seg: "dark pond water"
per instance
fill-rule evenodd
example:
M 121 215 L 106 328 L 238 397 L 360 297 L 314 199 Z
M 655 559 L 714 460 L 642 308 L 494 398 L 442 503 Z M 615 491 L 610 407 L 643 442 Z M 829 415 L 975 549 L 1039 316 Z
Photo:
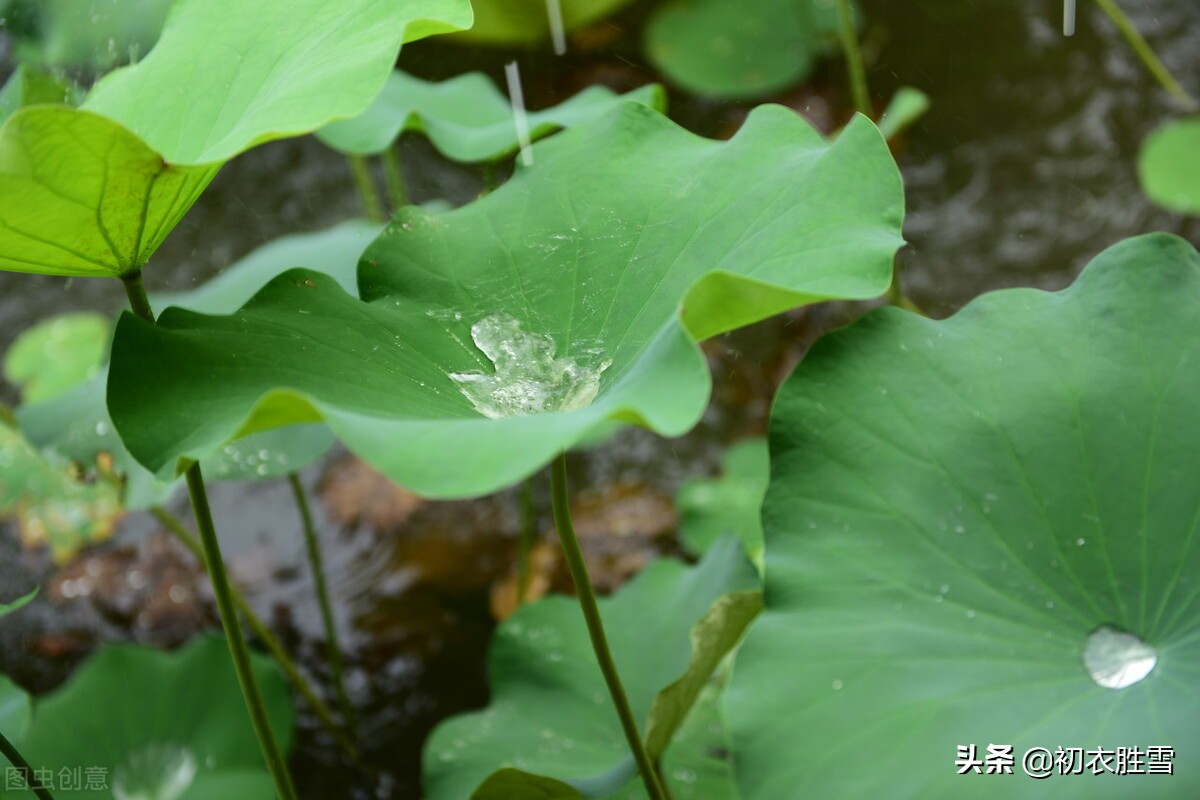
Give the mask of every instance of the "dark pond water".
M 930 94 L 934 108 L 896 148 L 907 187 L 909 247 L 901 255 L 904 285 L 917 304 L 944 316 L 984 291 L 1010 286 L 1063 287 L 1100 250 L 1126 236 L 1166 229 L 1200 242 L 1200 223 L 1151 208 L 1138 191 L 1134 160 L 1142 137 L 1177 110 L 1098 10 L 1082 2 L 1077 36 L 1062 38 L 1059 3 L 1045 0 L 864 0 L 871 85 L 879 107 L 899 85 L 915 85 Z M 419 743 L 437 719 L 486 702 L 484 662 L 496 589 L 511 573 L 520 513 L 515 491 L 471 503 L 425 503 L 395 489 L 341 452 L 307 471 L 305 481 L 314 489 L 332 589 L 349 653 L 351 694 L 360 711 L 360 736 L 372 776 L 345 766 L 311 719 L 304 717 L 294 766 L 306 798 L 417 798 Z M 575 484 L 589 487 L 578 512 L 596 533 L 588 544 L 603 584 L 612 586 L 652 554 L 672 550 L 670 495 L 685 476 L 712 471 L 725 442 L 763 430 L 771 392 L 815 335 L 862 312 L 858 307 L 832 306 L 764 323 L 709 345 L 716 383 L 714 408 L 694 434 L 670 442 L 632 431 L 575 461 Z M 51 690 L 100 641 L 130 639 L 175 645 L 213 620 L 205 585 L 191 562 L 158 534 L 152 520 L 131 516 L 114 539 L 80 561 L 57 571 L 43 554 L 20 552 L 10 531 L 0 531 L 0 583 L 6 596 L 41 582 L 47 587 L 34 607 L 0 626 L 0 669 L 35 691 Z M 183 289 L 202 281 L 250 249 L 285 233 L 320 228 L 359 212 L 344 161 L 307 138 L 267 145 L 229 165 L 160 252 L 146 274 L 152 289 Z M 321 686 L 328 687 L 320 626 L 287 485 L 214 486 L 217 521 L 237 578 Z M 596 81 L 624 90 L 654 78 L 636 46 L 644 11 L 635 8 L 580 39 L 570 54 L 518 53 L 531 104 L 549 103 Z M 39 317 L 75 308 L 118 309 L 125 299 L 115 282 L 37 278 L 0 273 L 0 347 Z M 1189 0 L 1125 0 L 1133 20 L 1192 93 L 1200 93 L 1200 3 Z M 402 144 L 413 199 L 470 200 L 482 187 L 476 170 L 447 164 L 415 137 Z M 498 78 L 512 54 L 424 42 L 406 49 L 400 64 L 424 77 L 443 77 L 478 67 Z M 824 65 L 807 85 L 775 97 L 830 127 L 846 117 L 848 104 L 837 62 Z M 700 101 L 674 92 L 673 116 L 705 135 L 726 135 L 735 130 L 747 106 Z M 539 528 L 547 529 L 546 487 L 538 483 Z M 579 41 L 605 44 L 581 53 Z

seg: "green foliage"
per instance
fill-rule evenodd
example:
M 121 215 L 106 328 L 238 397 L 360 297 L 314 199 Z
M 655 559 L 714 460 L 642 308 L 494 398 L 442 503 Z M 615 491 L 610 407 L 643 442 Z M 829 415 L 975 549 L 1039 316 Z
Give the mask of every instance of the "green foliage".
M 610 420 L 636 423 L 667 435 L 681 435 L 698 420 L 707 401 L 711 376 L 695 342 L 795 306 L 833 298 L 870 298 L 887 289 L 903 211 L 899 176 L 884 142 L 869 121 L 858 119 L 833 143 L 825 141 L 798 116 L 780 107 L 760 107 L 731 142 L 713 142 L 687 133 L 643 105 L 628 103 L 608 117 L 535 144 L 536 169 L 522 170 L 499 190 L 467 207 L 443 215 L 406 207 L 364 256 L 359 268 L 360 303 L 323 275 L 301 271 L 282 274 L 234 316 L 212 318 L 168 309 L 155 328 L 127 315 L 115 334 L 108 406 L 128 448 L 149 469 L 172 471 L 179 456 L 200 457 L 234 437 L 276 426 L 324 419 L 350 448 L 401 484 L 432 497 L 467 496 L 490 492 L 529 474 Z M 480 344 L 500 362 L 498 374 Z
M 216 167 L 170 165 L 129 131 L 101 116 L 63 106 L 31 106 L 16 112 L 0 129 L 0 203 L 5 219 L 0 231 L 0 269 L 41 274 L 116 277 L 142 267 L 216 173 Z
M 725 706 L 733 729 L 740 791 L 746 800 L 809 797 L 1127 798 L 1135 781 L 1139 798 L 1182 798 L 1200 794 L 1200 773 L 1178 770 L 1169 780 L 1108 775 L 1021 781 L 1019 757 L 1029 747 L 1174 746 L 1177 766 L 1200 760 L 1195 665 L 1200 659 L 1200 618 L 1195 601 L 1200 551 L 1194 544 L 1200 512 L 1200 484 L 1195 479 L 1200 350 L 1200 254 L 1177 237 L 1159 234 L 1127 240 L 1098 256 L 1069 290 L 1054 294 L 1022 289 L 987 294 L 947 321 L 935 322 L 894 308 L 882 309 L 817 343 L 777 398 L 771 429 L 772 481 L 762 513 L 766 532 L 766 610 L 742 645 Z M 1106 625 L 1128 631 L 1157 650 L 1158 664 L 1144 680 L 1122 689 L 1107 688 L 1090 677 L 1083 655 L 1090 635 Z M 955 773 L 956 746 L 1012 744 L 1018 756 L 1017 777 Z
M 572 784 L 589 798 L 613 795 L 630 778 L 627 747 L 574 601 L 558 596 L 524 606 L 498 629 L 489 658 L 493 700 L 487 709 L 449 720 L 432 733 L 425 753 L 425 787 L 430 800 L 467 798 L 494 771 L 510 767 Z M 699 565 L 690 568 L 673 561 L 656 561 L 615 594 L 600 603 L 611 646 L 636 718 L 657 720 L 666 736 L 653 740 L 664 747 L 693 702 L 707 675 L 732 644 L 731 636 L 715 633 L 713 605 L 730 592 L 754 591 L 758 578 L 731 538 L 717 544 Z M 599 794 L 584 788 L 606 773 L 617 775 L 616 785 Z M 530 792 L 516 797 L 541 796 Z M 704 625 L 695 622 L 707 615 Z
M 472 16 L 468 0 L 339 0 L 258 0 L 250 5 L 240 0 L 178 0 L 158 44 L 143 61 L 109 74 L 92 90 L 83 107 L 119 122 L 172 164 L 209 164 L 222 162 L 255 145 L 269 140 L 307 133 L 336 118 L 357 116 L 373 101 L 394 64 L 401 42 L 469 26 Z
M 28 546 L 48 544 L 57 562 L 65 561 L 83 546 L 109 537 L 121 512 L 117 488 L 106 482 L 90 484 L 78 482 L 74 468 L 59 454 L 38 450 L 16 430 L 0 423 L 0 516 L 13 516 L 18 521 L 23 542 Z
M 455 35 L 459 40 L 499 45 L 536 43 L 550 38 L 551 30 L 546 0 L 474 0 L 475 21 L 471 28 Z M 572 31 L 599 20 L 629 4 L 632 0 L 559 0 L 565 31 Z
M 763 538 L 760 511 L 769 480 L 770 468 L 766 440 L 750 439 L 738 443 L 729 448 L 724 458 L 722 476 L 717 479 L 695 479 L 684 484 L 677 494 L 676 503 L 680 516 L 680 534 L 684 544 L 692 554 L 702 554 L 719 538 L 732 533 L 738 536 L 749 558 L 761 569 L 763 554 Z
M 10 680 L 4 676 L 0 674 L 0 732 L 11 742 L 15 745 L 19 744 L 27 732 L 32 714 L 32 705 L 28 694 Z M 1 791 L 0 796 L 4 796 Z
M 724 98 L 752 98 L 767 95 L 804 80 L 809 75 L 817 58 L 835 46 L 839 23 L 836 4 L 822 0 L 670 0 L 654 13 L 645 31 L 645 48 L 650 59 L 670 81 L 694 93 Z
M 287 235 L 274 240 L 249 253 L 200 286 L 184 292 L 151 294 L 152 306 L 160 309 L 170 305 L 208 314 L 224 314 L 234 312 L 273 278 L 291 268 L 303 266 L 331 276 L 347 293 L 356 294 L 356 271 L 360 255 L 383 230 L 383 225 L 351 219 L 316 232 Z
M 93 469 L 102 454 L 112 458 L 113 469 L 123 480 L 122 504 L 130 511 L 164 503 L 179 486 L 175 480 L 159 481 L 132 458 L 118 436 L 108 413 L 105 395 L 108 371 L 101 369 L 84 382 L 76 381 L 52 398 L 27 403 L 16 411 L 21 430 L 37 448 Z M 319 232 L 287 236 L 263 246 L 226 268 L 219 276 L 195 289 L 154 298 L 156 306 L 168 302 L 176 306 L 213 313 L 230 312 L 242 304 L 274 276 L 302 262 L 329 275 L 352 290 L 358 255 L 377 235 L 381 226 L 353 219 Z M 277 478 L 302 468 L 324 454 L 333 443 L 332 433 L 323 425 L 298 425 L 245 437 L 210 454 L 201 461 L 206 475 L 213 480 L 252 480 Z M 63 352 L 64 362 L 83 358 L 68 350 Z M 90 354 L 92 347 L 85 341 L 79 340 Z M 72 337 L 64 346 L 78 341 Z
M 1200 215 L 1200 115 L 1169 122 L 1151 134 L 1143 144 L 1139 160 L 1139 173 L 1143 189 L 1154 202 L 1167 209 L 1185 214 Z
M 442 82 L 428 82 L 395 70 L 372 105 L 359 117 L 332 123 L 318 131 L 318 138 L 331 147 L 347 154 L 371 155 L 383 152 L 405 131 L 421 131 L 446 158 L 462 162 L 493 161 L 516 152 L 520 145 L 510 102 L 483 73 L 470 73 Z M 536 140 L 561 129 L 581 124 L 606 114 L 619 103 L 627 101 L 639 102 L 663 112 L 667 100 L 661 87 L 653 84 L 620 96 L 603 87 L 591 87 L 556 106 L 528 113 L 528 128 L 531 139 Z
M 21 389 L 23 402 L 30 403 L 48 399 L 60 394 L 96 374 L 106 359 L 109 341 L 109 320 L 103 315 L 90 312 L 72 312 L 45 319 L 22 333 L 14 341 L 4 356 L 3 377 Z
M 106 791 L 74 791 L 68 796 L 85 800 L 109 800 L 113 797 L 168 797 L 180 800 L 204 800 L 208 798 L 264 798 L 273 796 L 271 781 L 266 771 L 223 640 L 204 636 L 174 654 L 140 646 L 118 645 L 105 647 L 89 659 L 63 688 L 37 701 L 33 721 L 21 749 L 30 763 L 55 771 L 84 765 L 108 770 Z M 252 666 L 266 699 L 268 713 L 276 736 L 286 750 L 292 735 L 292 709 L 285 682 L 275 664 L 255 655 Z M 22 800 L 33 795 L 20 792 Z
M 92 90 L 82 110 L 47 106 L 29 107 L 11 116 L 0 131 L 0 206 L 5 212 L 0 232 L 0 269 L 58 275 L 122 277 L 141 268 L 215 175 L 221 164 L 249 147 L 277 138 L 310 132 L 336 118 L 356 116 L 370 105 L 390 71 L 401 41 L 470 24 L 467 0 L 351 0 L 334 4 L 319 0 L 264 0 L 248 5 L 237 0 L 181 0 L 170 16 L 160 42 L 142 62 L 111 73 Z
M 931 101 L 925 93 L 912 87 L 900 87 L 892 98 L 879 120 L 878 125 L 881 133 L 889 142 L 914 124 L 930 109 Z
M 173 0 L 59 0 L 41 0 L 37 3 L 40 14 L 41 41 L 35 58 L 38 62 L 57 67 L 83 68 L 101 72 L 138 59 L 146 54 L 158 39 Z
M 24 106 L 37 104 L 58 103 L 75 104 L 77 91 L 73 85 L 58 77 L 20 63 L 0 90 L 0 124 L 8 119 L 11 115 Z

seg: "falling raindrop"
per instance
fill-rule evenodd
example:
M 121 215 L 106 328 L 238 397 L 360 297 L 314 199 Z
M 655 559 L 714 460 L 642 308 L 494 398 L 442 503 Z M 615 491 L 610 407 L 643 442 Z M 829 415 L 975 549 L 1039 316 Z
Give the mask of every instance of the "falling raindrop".
M 1122 689 L 1141 681 L 1150 674 L 1157 662 L 1157 651 L 1136 636 L 1107 625 L 1092 632 L 1087 639 L 1083 654 L 1084 664 L 1089 674 L 1098 685 L 1112 689 Z

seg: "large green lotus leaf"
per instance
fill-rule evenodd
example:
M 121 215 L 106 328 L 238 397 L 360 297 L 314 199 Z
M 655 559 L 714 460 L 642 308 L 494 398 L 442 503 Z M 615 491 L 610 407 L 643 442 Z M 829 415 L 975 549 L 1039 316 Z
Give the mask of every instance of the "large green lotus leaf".
M 282 236 L 254 250 L 200 286 L 183 292 L 151 294 L 152 306 L 157 309 L 172 305 L 207 314 L 231 313 L 239 308 L 273 278 L 293 267 L 304 267 L 322 272 L 331 277 L 347 292 L 357 294 L 356 273 L 359 257 L 383 229 L 383 225 L 363 220 L 347 220 L 320 231 Z
M 105 791 L 72 791 L 70 798 L 175 798 L 179 800 L 210 800 L 214 798 L 268 798 L 274 796 L 225 644 L 218 637 L 204 636 L 174 654 L 136 645 L 109 645 L 91 657 L 62 689 L 37 701 L 33 721 L 23 745 L 23 753 L 32 764 L 54 770 L 87 766 L 108 771 Z M 292 739 L 292 708 L 286 684 L 277 666 L 267 658 L 253 655 L 253 668 L 263 693 L 274 733 L 286 751 Z
M 670 0 L 654 13 L 645 30 L 645 49 L 650 59 L 671 82 L 695 93 L 726 98 L 754 98 L 775 92 L 806 78 L 840 25 L 836 3 L 823 0 Z
M 1157 204 L 1170 210 L 1200 216 L 1200 116 L 1194 116 L 1166 124 L 1151 134 L 1143 144 L 1139 160 L 1139 173 L 1144 192 Z
M 675 500 L 680 516 L 680 536 L 690 552 L 700 555 L 722 536 L 733 533 L 738 537 L 751 560 L 761 567 L 763 558 L 763 536 L 760 515 L 762 503 L 769 481 L 770 467 L 766 440 L 756 438 L 743 441 L 731 446 L 724 457 L 721 477 L 717 479 L 694 479 L 681 486 Z
M 108 406 L 130 452 L 154 471 L 172 472 L 179 456 L 200 457 L 239 434 L 323 418 L 349 447 L 402 485 L 433 497 L 471 496 L 501 488 L 533 472 L 610 420 L 637 423 L 667 435 L 683 434 L 698 420 L 707 402 L 711 375 L 695 342 L 789 308 L 832 298 L 870 298 L 888 288 L 903 212 L 901 181 L 885 144 L 869 120 L 857 118 L 835 142 L 827 142 L 793 112 L 772 105 L 755 110 L 735 139 L 718 143 L 689 134 L 646 106 L 627 102 L 612 115 L 537 143 L 534 168 L 521 170 L 499 190 L 464 208 L 441 215 L 406 207 L 362 258 L 359 277 L 361 303 L 323 275 L 298 270 L 275 279 L 241 311 L 224 318 L 167 310 L 154 328 L 126 315 L 115 336 Z M 479 344 L 500 361 L 498 374 Z
M 4 676 L 0 674 L 0 732 L 11 742 L 15 745 L 19 745 L 28 728 L 31 717 L 31 702 L 28 694 L 10 680 Z
M 1071 288 L 1055 294 L 1023 289 L 987 294 L 947 321 L 932 321 L 898 309 L 882 309 L 819 342 L 780 392 L 771 427 L 772 483 L 765 502 L 766 608 L 740 649 L 727 701 L 740 789 L 745 800 L 791 797 L 986 798 L 1180 798 L 1200 796 L 1200 626 L 1200 483 L 1196 479 L 1200 366 L 1200 254 L 1177 237 L 1155 234 L 1122 242 L 1096 258 Z M 1037 781 L 1022 774 L 1022 756 L 1029 748 L 1142 748 L 1175 747 L 1175 775 L 1056 775 Z M 957 774 L 958 747 L 974 745 L 981 760 L 991 744 L 1014 746 L 1015 774 Z M 1157 650 L 1157 665 L 1138 683 L 1151 661 L 1129 635 Z
M 316 134 L 326 144 L 345 153 L 368 155 L 385 151 L 403 131 L 411 130 L 423 132 L 444 156 L 462 162 L 492 161 L 515 152 L 520 146 L 511 103 L 483 73 L 468 73 L 444 82 L 428 82 L 395 70 L 375 102 L 360 117 L 331 123 Z M 661 86 L 652 84 L 620 96 L 604 87 L 590 87 L 554 107 L 528 112 L 527 119 L 529 136 L 536 140 L 561 129 L 576 126 L 606 114 L 618 103 L 630 101 L 639 102 L 661 111 L 665 110 L 666 98 Z
M 593 777 L 616 771 L 622 776 L 614 789 L 625 783 L 629 752 L 575 600 L 555 596 L 523 607 L 497 629 L 489 659 L 492 699 L 487 709 L 454 718 L 435 729 L 425 748 L 424 783 L 429 800 L 458 800 L 466 798 L 494 771 L 513 768 L 583 787 Z M 636 719 L 645 721 L 658 694 L 687 671 L 694 654 L 689 638 L 695 624 L 723 594 L 757 588 L 757 575 L 731 537 L 716 545 L 699 565 L 688 567 L 673 561 L 656 561 L 600 606 L 614 657 Z
M 111 73 L 99 82 L 85 101 L 84 107 L 115 120 L 137 134 L 171 164 L 201 164 L 222 162 L 255 145 L 274 139 L 310 132 L 335 119 L 358 116 L 373 101 L 393 67 L 401 42 L 471 26 L 472 16 L 469 0 L 263 0 L 177 0 L 158 43 L 143 61 Z
M 474 0 L 475 22 L 471 28 L 454 36 L 460 40 L 499 45 L 540 42 L 549 38 L 552 31 L 548 8 L 548 0 Z M 572 31 L 601 19 L 629 4 L 632 0 L 552 0 L 558 3 L 565 31 Z
M 38 105 L 24 108 L 11 116 L 0 129 L 0 270 L 58 275 L 115 277 L 141 268 L 217 172 L 216 166 L 181 166 L 168 163 L 130 132 L 107 118 L 65 106 Z
M 110 536 L 122 511 L 116 488 L 106 483 L 89 484 L 78 481 L 69 463 L 57 454 L 40 451 L 16 430 L 0 423 L 0 517 L 12 516 L 18 520 L 22 541 L 29 547 L 45 544 L 49 546 L 56 561 L 61 563 L 75 554 L 80 548 Z
M 110 327 L 108 316 L 92 312 L 70 312 L 41 321 L 20 334 L 5 353 L 3 364 L 3 378 L 20 387 L 23 403 L 35 402 L 51 398 L 86 380 L 98 372 L 107 357 Z

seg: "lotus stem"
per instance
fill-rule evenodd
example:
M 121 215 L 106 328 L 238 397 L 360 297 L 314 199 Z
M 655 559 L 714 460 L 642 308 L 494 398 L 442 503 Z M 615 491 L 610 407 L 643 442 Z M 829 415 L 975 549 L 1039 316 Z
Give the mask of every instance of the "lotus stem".
M 348 726 L 352 724 L 354 717 L 354 710 L 345 686 L 344 677 L 344 662 L 337 628 L 330 601 L 323 560 L 310 507 L 303 485 L 297 473 L 291 472 L 288 477 L 302 522 L 309 562 L 328 646 L 328 655 L 336 692 L 344 723 Z
M 533 544 L 536 536 L 536 516 L 534 502 L 534 480 L 532 476 L 523 483 L 520 497 L 521 511 L 521 528 L 518 544 L 518 569 L 517 602 L 518 607 L 524 604 L 528 594 L 531 575 L 531 561 Z
M 851 89 L 854 102 L 857 111 L 869 117 L 872 117 L 872 108 L 870 100 L 865 68 L 862 56 L 850 0 L 838 0 L 840 23 L 840 37 L 849 75 Z
M 355 155 L 348 155 L 347 158 L 349 167 L 366 216 L 371 222 L 382 223 L 386 220 L 382 204 L 372 178 L 367 160 L 363 156 Z
M 389 201 L 393 214 L 402 207 L 409 204 L 410 202 L 404 179 L 399 156 L 394 143 L 382 152 L 381 159 L 384 167 L 386 183 Z
M 41 784 L 37 778 L 36 773 L 11 742 L 0 731 L 0 751 L 17 770 L 25 781 L 30 790 L 41 800 L 53 800 L 53 796 L 47 788 Z
M 500 185 L 499 172 L 499 164 L 495 161 L 485 161 L 482 166 L 482 176 L 484 187 L 484 194 L 488 194 L 497 189 Z
M 1187 92 L 1165 65 L 1115 0 L 1095 0 L 1110 18 L 1149 71 L 1167 91 L 1189 110 L 1194 110 L 1200 106 L 1195 98 Z
M 595 654 L 628 743 L 650 800 L 667 800 L 667 796 L 660 781 L 654 764 L 647 752 L 610 650 L 591 581 L 570 514 L 566 457 L 565 453 L 556 457 L 551 466 L 552 503 L 554 519 L 569 570 L 573 580 Z
M 281 800 L 297 800 L 297 794 L 288 771 L 286 762 L 273 733 L 260 688 L 254 674 L 249 651 L 238 618 L 214 525 L 199 463 L 194 461 L 186 470 L 186 481 L 209 573 L 226 637 L 237 675 L 266 764 Z
M 204 485 L 199 462 L 192 462 L 186 471 L 186 481 L 207 568 L 232 661 L 267 768 L 273 779 L 280 800 L 297 800 L 297 795 L 283 756 L 270 725 L 263 697 L 252 667 L 249 651 L 240 625 Z M 138 269 L 121 277 L 131 306 L 134 313 L 151 324 L 157 323 Z
M 357 762 L 359 758 L 357 749 L 342 727 L 335 719 L 331 710 L 319 696 L 276 637 L 252 608 L 245 596 L 236 585 L 230 584 L 230 591 L 241 618 L 279 665 L 292 685 L 306 702 L 328 732 L 351 760 Z M 203 549 L 200 544 L 178 519 L 161 507 L 151 507 L 150 512 L 202 565 L 204 561 Z

